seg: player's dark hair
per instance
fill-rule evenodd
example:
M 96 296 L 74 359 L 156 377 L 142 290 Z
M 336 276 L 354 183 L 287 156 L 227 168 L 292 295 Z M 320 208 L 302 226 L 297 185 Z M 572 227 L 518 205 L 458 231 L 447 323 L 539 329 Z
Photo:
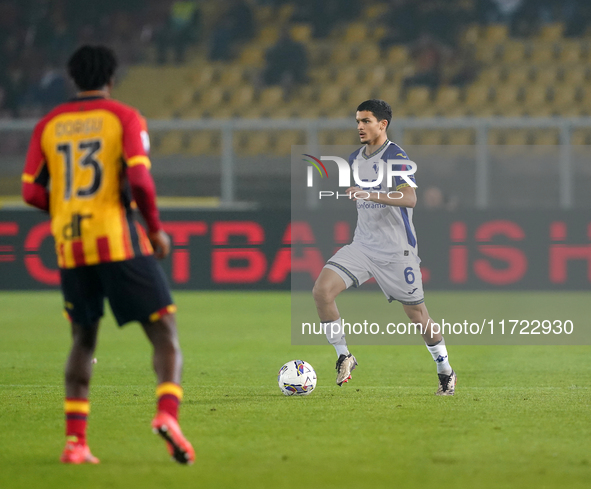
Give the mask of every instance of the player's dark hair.
M 103 87 L 110 82 L 117 68 L 117 60 L 115 54 L 110 48 L 99 45 L 95 46 L 85 45 L 76 50 L 70 58 L 68 62 L 68 71 L 77 86 L 80 90 L 95 90 Z
M 370 111 L 375 116 L 378 121 L 385 120 L 387 121 L 387 128 L 392 120 L 392 110 L 390 105 L 386 102 L 382 100 L 376 99 L 371 99 L 363 102 L 357 107 L 356 111 Z

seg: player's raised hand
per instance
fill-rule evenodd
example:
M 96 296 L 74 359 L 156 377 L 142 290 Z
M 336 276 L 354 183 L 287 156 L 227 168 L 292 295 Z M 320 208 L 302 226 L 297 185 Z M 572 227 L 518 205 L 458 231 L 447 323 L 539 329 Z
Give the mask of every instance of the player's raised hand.
M 158 232 L 149 233 L 149 238 L 152 245 L 154 249 L 154 254 L 156 258 L 161 259 L 165 258 L 169 254 L 170 250 L 170 237 L 162 230 L 156 231 Z

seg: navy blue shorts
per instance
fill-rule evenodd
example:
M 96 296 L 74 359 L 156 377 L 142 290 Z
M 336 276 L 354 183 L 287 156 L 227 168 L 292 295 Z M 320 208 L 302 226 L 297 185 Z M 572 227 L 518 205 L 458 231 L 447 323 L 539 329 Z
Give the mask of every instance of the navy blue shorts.
M 62 293 L 64 297 L 66 313 L 72 321 L 84 326 L 89 326 L 97 322 L 104 315 L 104 299 L 107 298 L 119 326 L 132 321 L 138 321 L 142 324 L 159 319 L 162 315 L 176 311 L 165 274 L 153 255 L 136 257 L 128 260 L 104 263 L 95 265 L 64 269 L 60 269 Z

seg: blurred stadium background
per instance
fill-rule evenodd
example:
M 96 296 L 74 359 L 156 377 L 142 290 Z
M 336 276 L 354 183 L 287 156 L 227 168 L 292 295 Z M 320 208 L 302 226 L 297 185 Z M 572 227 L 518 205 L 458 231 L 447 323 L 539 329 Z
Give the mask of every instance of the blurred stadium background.
M 481 149 L 456 151 L 447 164 L 439 164 L 422 151 L 419 157 L 407 150 L 420 164 L 422 189 L 435 187 L 418 206 L 461 208 L 590 208 L 591 171 L 586 146 L 591 143 L 591 37 L 589 29 L 591 6 L 583 0 L 462 0 L 320 1 L 244 0 L 213 2 L 195 1 L 106 1 L 92 6 L 72 1 L 1 1 L 0 66 L 0 195 L 6 206 L 19 191 L 19 175 L 33 119 L 73 93 L 62 66 L 73 49 L 81 43 L 104 42 L 115 49 L 122 63 L 114 96 L 139 108 L 150 121 L 155 175 L 161 197 L 187 198 L 199 205 L 240 207 L 238 202 L 288 208 L 290 146 L 296 144 L 356 144 L 353 110 L 361 100 L 374 97 L 385 99 L 394 107 L 395 119 L 390 137 L 404 146 L 476 146 Z M 529 147 L 520 159 L 508 153 L 482 149 L 515 145 Z M 527 180 L 528 193 L 517 198 L 500 183 L 514 179 L 521 190 Z M 491 188 L 499 192 L 492 199 Z

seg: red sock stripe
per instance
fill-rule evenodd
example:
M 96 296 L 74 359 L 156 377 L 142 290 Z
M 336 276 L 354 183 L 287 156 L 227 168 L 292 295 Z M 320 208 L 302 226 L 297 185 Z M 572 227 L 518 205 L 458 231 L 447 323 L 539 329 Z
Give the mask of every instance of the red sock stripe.
M 171 415 L 174 419 L 178 419 L 178 412 L 180 401 L 175 395 L 171 394 L 164 394 L 158 398 L 158 411 L 162 411 L 166 412 Z

